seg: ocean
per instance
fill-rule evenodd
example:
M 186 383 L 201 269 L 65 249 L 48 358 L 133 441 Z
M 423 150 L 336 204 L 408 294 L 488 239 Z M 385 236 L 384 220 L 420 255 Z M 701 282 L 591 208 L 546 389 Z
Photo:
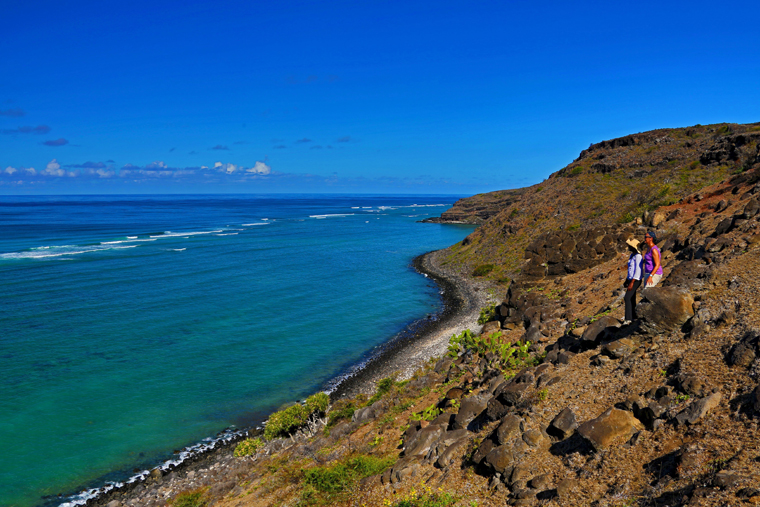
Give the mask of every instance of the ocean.
M 154 196 L 0 196 L 0 443 L 0 505 L 18 507 L 72 505 L 87 495 L 70 496 L 106 483 L 126 480 L 141 471 L 178 457 L 177 451 L 215 439 L 221 431 L 259 424 L 271 411 L 334 385 L 335 381 L 368 358 L 374 350 L 416 321 L 440 310 L 441 300 L 436 286 L 409 266 L 414 256 L 460 242 L 474 227 L 417 223 L 446 210 L 460 196 L 276 195 Z

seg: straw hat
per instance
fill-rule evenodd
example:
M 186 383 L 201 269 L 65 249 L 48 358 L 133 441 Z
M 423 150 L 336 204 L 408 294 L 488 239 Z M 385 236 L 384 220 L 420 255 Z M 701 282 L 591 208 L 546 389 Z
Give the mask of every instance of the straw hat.
M 635 250 L 638 252 L 640 251 L 639 247 L 640 241 L 634 238 L 631 238 L 626 241 L 626 244 L 630 246 Z

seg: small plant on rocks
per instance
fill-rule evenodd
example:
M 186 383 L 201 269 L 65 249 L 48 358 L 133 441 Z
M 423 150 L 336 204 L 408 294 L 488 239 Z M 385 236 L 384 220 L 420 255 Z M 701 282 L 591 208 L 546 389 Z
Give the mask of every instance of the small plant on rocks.
M 249 456 L 255 454 L 264 446 L 264 442 L 260 438 L 256 437 L 257 438 L 248 438 L 237 444 L 233 453 L 235 457 Z
M 267 440 L 290 435 L 307 424 L 312 417 L 324 415 L 329 403 L 329 396 L 324 393 L 318 393 L 311 396 L 302 404 L 297 404 L 272 414 L 267 421 L 265 427 L 264 435 Z

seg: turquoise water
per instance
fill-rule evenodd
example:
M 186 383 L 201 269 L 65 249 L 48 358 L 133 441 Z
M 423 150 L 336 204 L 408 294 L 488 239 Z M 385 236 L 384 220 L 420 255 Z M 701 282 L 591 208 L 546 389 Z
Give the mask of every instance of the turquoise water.
M 60 504 L 76 491 L 129 477 L 137 469 L 153 466 L 174 456 L 173 451 L 193 444 L 231 426 L 244 427 L 260 422 L 271 410 L 317 391 L 414 320 L 439 310 L 438 288 L 408 267 L 413 256 L 456 243 L 472 231 L 472 227 L 416 223 L 422 218 L 438 215 L 452 204 L 457 196 L 218 196 L 0 197 L 0 441 L 4 443 L 0 461 L 0 505 L 27 506 Z

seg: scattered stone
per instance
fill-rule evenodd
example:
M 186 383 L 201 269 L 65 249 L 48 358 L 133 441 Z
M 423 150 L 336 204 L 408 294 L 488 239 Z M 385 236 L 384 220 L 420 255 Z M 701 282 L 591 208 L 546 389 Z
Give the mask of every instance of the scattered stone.
M 495 433 L 496 442 L 501 445 L 508 443 L 512 439 L 517 437 L 523 430 L 524 424 L 522 419 L 515 415 L 509 414 L 504 417 L 501 422 Z
M 558 354 L 557 361 L 558 364 L 564 364 L 566 365 L 570 363 L 570 360 L 576 355 L 572 352 L 568 351 L 563 351 Z
M 760 335 L 757 330 L 751 330 L 744 335 L 739 342 L 733 345 L 728 355 L 728 364 L 733 366 L 750 367 L 754 361 L 757 354 L 758 338 Z
M 459 439 L 449 445 L 441 454 L 435 462 L 435 466 L 439 468 L 446 468 L 453 463 L 457 455 L 468 443 L 469 440 L 466 436 Z
M 452 400 L 459 399 L 463 396 L 464 392 L 462 388 L 455 387 L 448 390 L 445 396 L 447 399 Z
M 720 392 L 716 392 L 708 396 L 692 403 L 685 409 L 676 416 L 676 420 L 679 425 L 689 424 L 690 425 L 694 424 L 704 417 L 708 412 L 717 407 L 721 400 L 722 396 Z
M 713 485 L 721 488 L 726 489 L 732 486 L 736 483 L 745 478 L 740 475 L 730 471 L 719 471 L 715 476 L 713 480 Z
M 578 486 L 577 481 L 567 478 L 559 482 L 557 486 L 557 494 L 560 499 L 567 499 L 575 488 Z
M 497 388 L 495 396 L 487 403 L 487 415 L 488 419 L 493 421 L 501 418 L 508 412 L 509 408 L 516 405 L 523 400 L 523 395 L 530 385 L 526 383 L 507 383 Z
M 607 344 L 602 348 L 602 354 L 603 354 L 613 359 L 621 359 L 629 355 L 635 347 L 635 343 L 630 338 L 623 338 Z
M 551 488 L 551 478 L 550 474 L 543 474 L 532 478 L 529 482 L 529 486 L 537 490 L 541 491 L 546 490 Z
M 532 447 L 540 447 L 546 440 L 541 432 L 537 430 L 527 430 L 522 436 L 523 441 Z
M 562 440 L 568 437 L 577 429 L 578 425 L 575 415 L 571 409 L 567 407 L 560 412 L 551 422 L 547 429 L 547 433 L 552 436 Z
M 644 429 L 640 421 L 634 417 L 631 412 L 626 411 L 615 408 L 610 408 L 598 417 L 582 424 L 578 429 L 578 433 L 592 445 L 597 450 L 603 449 L 617 443 L 623 443 L 632 437 L 635 433 Z
M 704 397 L 708 392 L 708 385 L 702 377 L 692 374 L 680 373 L 674 379 L 678 387 L 682 392 L 691 396 Z
M 644 333 L 655 334 L 666 332 L 681 326 L 694 315 L 693 305 L 694 300 L 691 294 L 684 289 L 673 287 L 657 287 L 644 288 L 641 292 L 643 301 L 637 305 L 637 313 L 642 322 L 640 328 Z
M 501 445 L 491 450 L 485 458 L 484 463 L 494 471 L 504 474 L 507 469 L 514 463 L 514 456 L 510 447 L 505 445 Z
M 444 431 L 444 429 L 440 426 L 429 425 L 429 426 L 422 428 L 417 432 L 415 434 L 409 442 L 405 442 L 404 453 L 405 456 L 425 456 L 430 450 L 431 446 L 433 446 Z
M 486 409 L 488 405 L 489 396 L 480 395 L 465 398 L 462 400 L 459 411 L 456 416 L 452 425 L 452 429 L 466 429 L 472 421 Z
M 600 342 L 604 340 L 609 332 L 608 328 L 617 328 L 620 323 L 616 318 L 607 315 L 600 318 L 586 327 L 582 335 L 581 341 L 581 345 L 585 348 L 589 349 L 598 346 Z

